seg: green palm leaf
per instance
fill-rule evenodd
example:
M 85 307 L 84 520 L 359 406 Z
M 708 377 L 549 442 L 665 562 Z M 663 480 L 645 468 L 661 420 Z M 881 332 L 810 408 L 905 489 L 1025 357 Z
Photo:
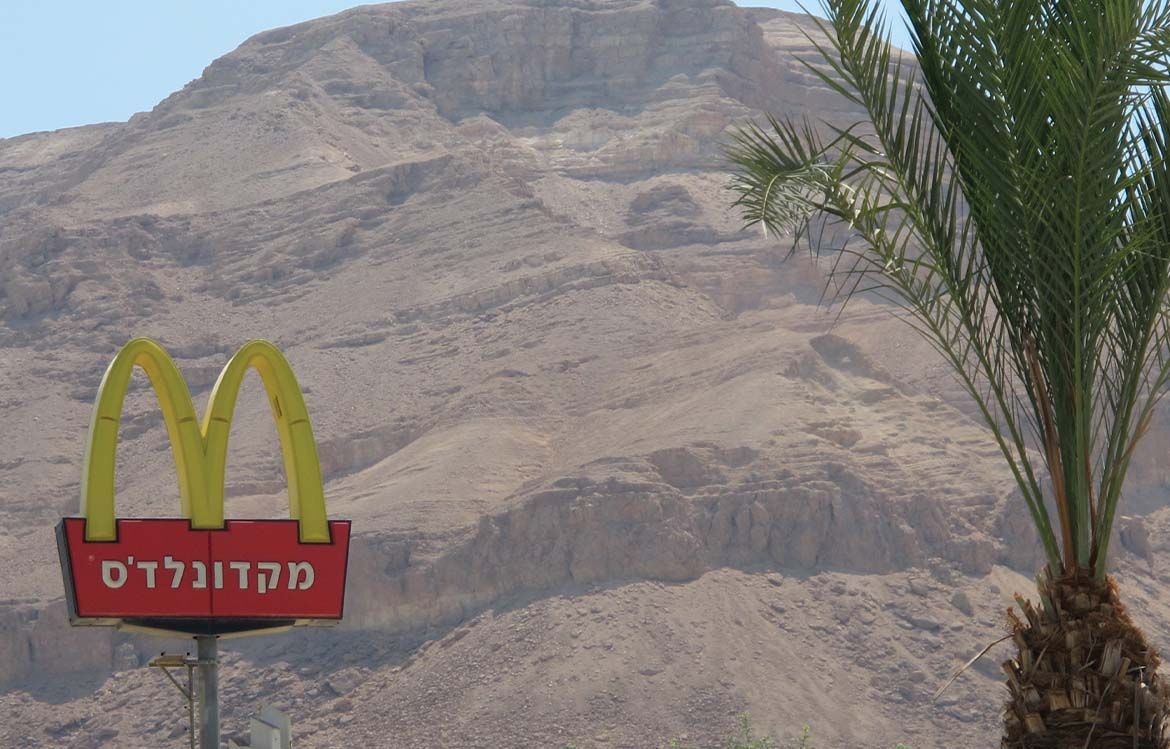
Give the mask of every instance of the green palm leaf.
M 917 64 L 890 46 L 887 25 L 876 3 L 866 0 L 825 0 L 824 43 L 812 38 L 829 69 L 807 66 L 829 86 L 865 109 L 869 121 L 847 130 L 769 118 L 766 127 L 746 126 L 727 147 L 738 205 L 746 221 L 775 234 L 790 231 L 818 246 L 810 228 L 824 219 L 848 231 L 850 241 L 837 250 L 831 275 L 844 302 L 863 290 L 892 301 L 910 313 L 906 319 L 944 356 L 979 407 L 1017 482 L 1053 570 L 1091 569 L 1102 577 L 1110 532 L 1133 451 L 1170 376 L 1170 334 L 1165 307 L 1170 281 L 1170 172 L 1167 168 L 1167 55 L 1170 50 L 1170 6 L 1146 0 L 903 0 Z M 1050 478 L 1047 495 L 1040 476 Z

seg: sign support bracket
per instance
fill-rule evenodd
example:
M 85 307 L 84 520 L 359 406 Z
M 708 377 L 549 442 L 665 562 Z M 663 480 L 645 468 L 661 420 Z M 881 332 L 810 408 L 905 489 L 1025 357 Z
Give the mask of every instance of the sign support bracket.
M 187 705 L 188 719 L 188 729 L 190 744 L 190 749 L 196 749 L 195 728 L 195 702 L 194 671 L 199 661 L 190 657 L 189 653 L 182 656 L 176 655 L 166 655 L 165 653 L 147 663 L 149 666 L 159 668 L 162 672 L 171 682 L 183 697 Z M 173 667 L 185 667 L 187 671 L 187 685 L 185 689 L 172 674 L 169 669 Z
M 199 749 L 219 749 L 218 662 L 218 638 L 214 635 L 199 635 L 195 637 L 197 645 L 197 658 L 192 658 L 189 653 L 185 655 L 169 655 L 163 654 L 149 662 L 149 666 L 159 668 L 186 700 L 188 711 L 190 749 L 196 748 L 196 732 L 195 728 L 196 702 L 198 702 L 199 728 Z M 168 669 L 185 667 L 187 671 L 187 688 L 183 687 Z M 195 683 L 194 672 L 197 668 L 199 673 L 198 688 Z

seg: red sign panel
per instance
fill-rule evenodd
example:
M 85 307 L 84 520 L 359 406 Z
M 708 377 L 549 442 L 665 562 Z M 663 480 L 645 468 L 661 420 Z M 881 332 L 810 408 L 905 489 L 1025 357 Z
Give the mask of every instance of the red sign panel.
M 342 617 L 350 531 L 349 521 L 329 521 L 330 543 L 300 543 L 296 520 L 227 520 L 223 530 L 194 530 L 187 519 L 117 519 L 117 539 L 109 542 L 86 542 L 84 517 L 63 519 L 59 537 L 74 619 L 110 620 L 334 620 Z

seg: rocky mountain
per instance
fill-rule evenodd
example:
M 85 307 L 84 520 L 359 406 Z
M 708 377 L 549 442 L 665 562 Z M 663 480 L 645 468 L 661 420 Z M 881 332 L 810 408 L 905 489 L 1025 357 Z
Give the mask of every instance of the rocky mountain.
M 673 735 L 705 747 L 727 732 L 741 710 L 781 738 L 810 723 L 822 747 L 987 747 L 999 726 L 998 657 L 985 659 L 933 703 L 930 694 L 965 659 L 999 636 L 1012 593 L 1027 590 L 1039 557 L 995 447 L 941 364 L 883 305 L 860 299 L 839 319 L 820 302 L 824 267 L 742 227 L 730 207 L 720 149 L 736 125 L 767 111 L 847 124 L 860 116 L 799 64 L 818 29 L 805 17 L 702 0 L 415 0 L 363 8 L 254 36 L 148 113 L 120 122 L 0 140 L 0 419 L 0 704 L 0 746 L 154 747 L 184 744 L 178 698 L 144 660 L 170 643 L 66 625 L 52 529 L 60 516 L 76 512 L 81 459 L 94 390 L 111 355 L 132 335 L 164 341 L 201 400 L 229 354 L 248 337 L 272 338 L 288 355 L 303 385 L 319 442 L 331 515 L 355 521 L 346 622 L 337 629 L 233 641 L 221 682 L 229 733 L 265 702 L 293 713 L 299 746 L 656 747 Z M 1116 553 L 1124 589 L 1139 620 L 1165 649 L 1167 527 L 1164 418 L 1140 455 Z M 175 515 L 178 495 L 158 408 L 143 380 L 128 396 L 118 466 L 120 515 Z M 278 447 L 256 382 L 242 394 L 228 466 L 229 516 L 279 516 L 286 511 Z

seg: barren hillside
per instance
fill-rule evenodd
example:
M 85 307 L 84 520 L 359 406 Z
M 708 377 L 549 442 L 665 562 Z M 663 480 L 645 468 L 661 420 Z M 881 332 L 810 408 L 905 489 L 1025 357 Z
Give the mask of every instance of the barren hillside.
M 138 667 L 162 642 L 66 626 L 52 530 L 60 515 L 76 513 L 83 444 L 96 385 L 108 360 L 128 337 L 150 334 L 166 344 L 201 401 L 228 355 L 248 337 L 272 338 L 287 353 L 304 387 L 321 450 L 330 514 L 355 521 L 346 623 L 337 629 L 235 642 L 221 681 L 231 733 L 263 702 L 293 711 L 299 747 L 334 747 L 349 739 L 387 747 L 655 747 L 672 735 L 711 743 L 746 709 L 760 726 L 787 737 L 809 722 L 823 747 L 987 747 L 998 731 L 998 657 L 967 673 L 934 705 L 928 696 L 958 664 L 999 635 L 1011 593 L 1026 590 L 1039 557 L 1004 543 L 1030 534 L 994 445 L 937 359 L 882 307 L 860 300 L 839 321 L 818 301 L 825 277 L 816 262 L 742 229 L 729 207 L 719 149 L 735 125 L 766 110 L 850 123 L 856 115 L 795 61 L 811 52 L 801 17 L 713 0 L 417 0 L 368 7 L 254 36 L 148 113 L 108 124 L 0 140 L 0 420 L 0 741 L 0 747 L 181 747 L 179 702 L 159 675 Z M 1130 602 L 1156 643 L 1170 644 L 1162 587 L 1169 558 L 1164 418 L 1139 459 L 1116 553 Z M 120 515 L 174 515 L 179 503 L 166 435 L 149 387 L 128 397 L 118 467 Z M 268 410 L 255 382 L 246 384 L 229 452 L 229 515 L 281 516 L 285 487 Z

